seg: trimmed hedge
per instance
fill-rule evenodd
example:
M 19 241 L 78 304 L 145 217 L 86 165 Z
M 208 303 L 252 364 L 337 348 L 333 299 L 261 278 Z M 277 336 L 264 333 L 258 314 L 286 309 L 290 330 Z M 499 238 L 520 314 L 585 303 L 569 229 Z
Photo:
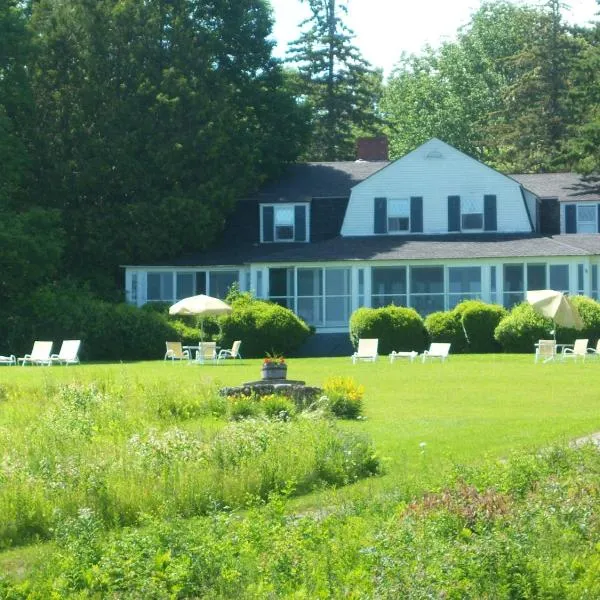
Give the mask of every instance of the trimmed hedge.
M 379 338 L 378 354 L 388 354 L 394 351 L 416 351 L 421 352 L 428 346 L 428 335 L 421 317 L 413 308 L 390 306 L 375 309 L 363 307 L 356 310 L 350 318 L 350 337 L 355 349 L 360 338 Z
M 552 339 L 553 321 L 538 315 L 528 303 L 522 303 L 514 308 L 509 315 L 502 320 L 495 331 L 495 337 L 505 352 L 526 353 L 533 352 L 534 344 L 541 339 Z M 600 304 L 594 300 L 583 296 L 575 296 L 570 299 L 578 310 L 584 323 L 584 329 L 578 330 L 560 327 L 556 327 L 556 339 L 558 343 L 571 343 L 577 338 L 588 338 L 588 345 L 593 348 L 600 337 Z
M 81 356 L 84 360 L 137 360 L 162 358 L 165 351 L 165 340 L 180 340 L 184 343 L 197 343 L 199 332 L 179 322 L 169 320 L 167 316 L 156 310 L 145 310 L 123 303 L 115 304 L 96 299 L 92 294 L 73 285 L 65 284 L 61 287 L 49 286 L 40 288 L 33 293 L 27 304 L 22 306 L 22 313 L 5 322 L 6 330 L 0 333 L 13 353 L 23 354 L 30 351 L 34 340 L 54 340 L 54 351 L 58 352 L 62 339 L 82 339 Z
M 500 351 L 500 346 L 494 337 L 494 332 L 501 319 L 506 316 L 507 311 L 499 305 L 489 304 L 476 300 L 468 300 L 460 303 L 452 311 L 432 313 L 425 320 L 425 324 L 432 342 L 448 342 L 452 344 L 451 352 L 455 354 L 468 352 L 475 353 L 488 353 Z
M 268 353 L 274 353 L 289 356 L 295 354 L 300 346 L 304 343 L 311 333 L 311 328 L 292 311 L 277 304 L 266 301 L 254 299 L 247 294 L 241 294 L 234 297 L 232 304 L 233 311 L 220 319 L 221 327 L 220 344 L 224 347 L 230 347 L 235 340 L 242 340 L 243 344 L 241 350 L 244 357 L 263 357 Z

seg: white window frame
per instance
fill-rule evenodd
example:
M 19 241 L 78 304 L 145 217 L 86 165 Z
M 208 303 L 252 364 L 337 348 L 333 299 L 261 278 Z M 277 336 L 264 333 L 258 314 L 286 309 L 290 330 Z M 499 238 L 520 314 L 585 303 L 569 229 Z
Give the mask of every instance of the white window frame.
M 277 204 L 269 203 L 260 204 L 259 214 L 260 220 L 260 239 L 261 243 L 308 243 L 310 240 L 310 203 L 279 203 Z M 277 211 L 287 209 L 291 210 L 293 215 L 291 227 L 293 231 L 293 235 L 290 239 L 280 238 L 277 235 Z M 305 206 L 305 223 L 306 239 L 301 242 L 296 241 L 295 218 L 295 206 Z M 273 207 L 273 241 L 265 241 L 264 229 L 265 225 L 263 219 L 263 208 Z
M 484 230 L 484 201 L 483 196 L 479 197 L 474 196 L 468 197 L 460 197 L 460 223 L 461 231 L 470 232 L 480 232 Z M 465 227 L 463 218 L 466 216 L 471 216 L 474 215 L 481 215 L 481 226 L 476 228 L 474 227 Z M 479 205 L 476 208 L 481 210 L 474 210 L 473 205 L 475 204 Z
M 598 233 L 597 222 L 597 217 L 598 211 L 597 204 L 587 204 L 576 204 L 576 227 L 577 233 Z M 590 209 L 593 213 L 593 220 L 582 220 L 580 217 L 580 209 Z M 583 229 L 587 224 L 588 228 L 591 224 L 591 231 L 584 231 Z
M 387 229 L 388 233 L 410 233 L 411 229 L 410 214 L 410 198 L 389 198 L 387 202 Z M 407 229 L 393 228 L 391 225 L 392 219 L 407 219 Z

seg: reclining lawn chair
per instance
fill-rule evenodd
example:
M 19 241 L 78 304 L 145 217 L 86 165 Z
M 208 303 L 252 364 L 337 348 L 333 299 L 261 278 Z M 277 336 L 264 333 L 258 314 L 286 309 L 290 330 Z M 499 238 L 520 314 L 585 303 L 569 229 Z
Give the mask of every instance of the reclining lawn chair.
M 361 338 L 359 340 L 357 349 L 351 357 L 354 365 L 359 360 L 375 362 L 377 360 L 378 352 L 378 338 Z
M 63 342 L 59 354 L 50 354 L 50 363 L 53 364 L 56 362 L 61 365 L 79 365 L 79 346 L 81 346 L 81 340 L 63 340 Z
M 430 348 L 424 351 L 422 355 L 422 360 L 423 364 L 428 358 L 439 358 L 443 362 L 445 361 L 449 354 L 451 343 L 431 343 Z
M 18 358 L 18 362 L 24 366 L 28 363 L 34 365 L 50 365 L 51 361 L 50 357 L 52 349 L 52 341 L 35 341 L 31 354 L 26 354 L 24 357 Z

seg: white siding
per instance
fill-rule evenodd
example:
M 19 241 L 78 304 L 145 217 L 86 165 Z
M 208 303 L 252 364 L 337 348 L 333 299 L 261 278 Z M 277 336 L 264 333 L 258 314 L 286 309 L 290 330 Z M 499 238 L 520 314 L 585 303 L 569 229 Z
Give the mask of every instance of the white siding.
M 528 190 L 523 188 L 523 192 L 533 227 L 536 232 L 540 229 L 540 224 L 537 218 L 537 197 L 532 193 Z
M 342 236 L 365 236 L 374 234 L 374 197 L 394 198 L 423 197 L 423 234 L 441 234 L 447 232 L 447 196 L 458 195 L 464 198 L 481 198 L 486 194 L 494 194 L 497 198 L 497 232 L 531 232 L 531 227 L 519 183 L 471 158 L 439 140 L 433 138 L 412 152 L 376 173 L 353 188 L 342 228 Z

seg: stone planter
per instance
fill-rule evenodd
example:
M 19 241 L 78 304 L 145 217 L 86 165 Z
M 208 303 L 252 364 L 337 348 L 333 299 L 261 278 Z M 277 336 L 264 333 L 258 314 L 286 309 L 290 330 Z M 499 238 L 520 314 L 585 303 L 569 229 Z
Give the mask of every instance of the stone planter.
M 263 364 L 261 371 L 262 380 L 268 381 L 269 380 L 282 380 L 286 379 L 287 375 L 287 365 L 283 364 Z

